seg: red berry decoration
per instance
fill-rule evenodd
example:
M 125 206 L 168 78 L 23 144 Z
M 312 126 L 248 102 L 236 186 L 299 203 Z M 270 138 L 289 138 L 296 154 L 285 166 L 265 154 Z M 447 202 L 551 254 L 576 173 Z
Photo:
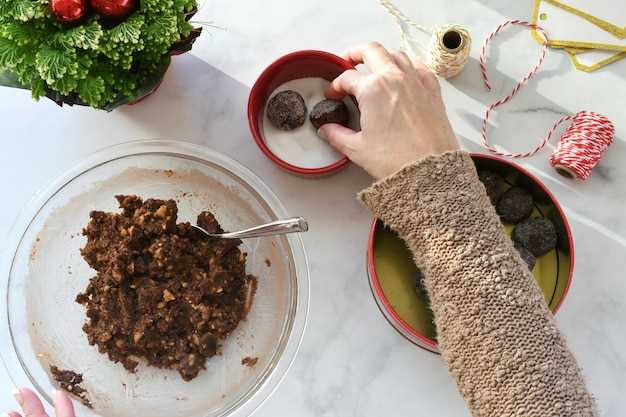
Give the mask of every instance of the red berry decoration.
M 50 5 L 50 10 L 54 17 L 61 23 L 71 23 L 80 20 L 86 13 L 86 0 L 51 0 Z
M 130 15 L 137 7 L 137 0 L 90 0 L 90 5 L 95 12 L 104 18 L 116 21 L 121 21 Z

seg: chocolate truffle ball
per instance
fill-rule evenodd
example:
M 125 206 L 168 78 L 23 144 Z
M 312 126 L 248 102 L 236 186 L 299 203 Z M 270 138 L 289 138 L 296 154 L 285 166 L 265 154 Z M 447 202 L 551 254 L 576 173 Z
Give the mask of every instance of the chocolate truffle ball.
M 504 193 L 500 199 L 496 207 L 497 212 L 505 223 L 516 224 L 528 218 L 531 214 L 533 210 L 533 199 L 530 193 L 524 189 L 519 187 L 513 187 Z
M 530 251 L 537 257 L 541 256 L 545 254 L 556 247 L 557 241 L 557 236 L 555 228 L 553 224 L 550 220 L 543 218 L 531 218 L 519 223 L 514 229 L 512 233 L 513 240 Z
M 566 253 L 569 252 L 569 241 L 563 220 L 555 207 L 550 213 L 548 217 L 552 222 L 555 228 L 557 236 L 557 243 L 559 248 Z
M 349 111 L 345 103 L 342 101 L 326 99 L 316 104 L 310 113 L 309 117 L 311 122 L 316 129 L 319 129 L 322 125 L 330 123 L 335 123 L 347 126 L 350 118 Z
M 532 271 L 533 269 L 536 264 L 537 259 L 533 253 L 529 250 L 517 242 L 514 242 L 514 246 L 515 248 L 518 252 L 521 258 L 527 265 L 529 270 Z
M 499 201 L 502 196 L 506 191 L 507 185 L 503 177 L 499 174 L 495 173 L 491 171 L 478 171 L 479 179 L 483 184 L 490 199 L 491 203 L 495 206 Z
M 267 115 L 271 123 L 277 128 L 283 130 L 292 130 L 303 125 L 306 119 L 307 110 L 305 102 L 302 96 L 296 92 L 291 90 L 287 90 L 278 93 L 271 98 L 267 107 Z
M 521 175 L 518 181 L 518 185 L 528 190 L 533 197 L 536 201 L 543 204 L 547 204 L 551 203 L 551 199 L 545 191 L 533 181 L 528 177 Z

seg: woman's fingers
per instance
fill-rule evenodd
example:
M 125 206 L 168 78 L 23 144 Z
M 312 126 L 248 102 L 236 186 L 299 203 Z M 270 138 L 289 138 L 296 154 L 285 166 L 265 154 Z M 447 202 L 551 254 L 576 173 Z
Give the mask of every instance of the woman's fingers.
M 361 134 L 341 125 L 331 123 L 329 124 L 322 125 L 318 131 L 318 135 L 327 141 L 332 146 L 341 153 L 345 155 L 349 158 L 351 158 L 353 153 L 357 146 L 360 135 Z
M 391 56 L 392 56 L 397 66 L 404 71 L 411 73 L 416 70 L 411 60 L 405 52 L 396 50 L 391 52 Z
M 54 401 L 56 417 L 75 417 L 74 408 L 72 402 L 68 396 L 64 392 L 57 390 L 54 397 Z
M 375 42 L 358 46 L 353 48 L 348 51 L 347 56 L 348 60 L 353 64 L 365 64 L 374 72 L 381 72 L 396 67 L 395 61 L 389 52 L 379 43 Z
M 348 95 L 358 96 L 359 85 L 361 81 L 365 76 L 357 71 L 355 70 L 346 70 L 341 75 L 331 82 L 331 84 L 326 92 L 326 96 L 331 99 L 340 99 Z
M 17 401 L 20 405 L 24 414 L 24 417 L 48 417 L 42 404 L 38 397 L 34 392 L 29 389 L 25 388 L 19 388 L 14 391 L 14 395 Z
M 416 58 L 412 63 L 413 66 L 419 73 L 430 72 L 430 70 L 420 58 Z
M 422 83 L 428 90 L 435 91 L 439 91 L 439 82 L 436 76 L 433 71 L 429 68 L 418 58 L 414 61 L 413 65 L 417 72 Z
M 17 401 L 20 405 L 23 411 L 25 417 L 48 417 L 40 400 L 34 392 L 26 388 L 20 388 L 14 391 L 14 395 Z M 60 391 L 56 391 L 54 395 L 54 401 L 56 417 L 75 417 L 73 405 L 69 397 L 64 393 Z M 21 417 L 19 413 L 15 412 L 9 412 L 7 416 L 14 417 Z

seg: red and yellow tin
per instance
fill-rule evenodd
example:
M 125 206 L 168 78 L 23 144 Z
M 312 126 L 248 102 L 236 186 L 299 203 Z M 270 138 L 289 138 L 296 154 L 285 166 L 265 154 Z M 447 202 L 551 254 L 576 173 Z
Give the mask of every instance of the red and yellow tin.
M 371 225 L 367 255 L 367 266 L 371 290 L 378 306 L 385 317 L 394 328 L 409 340 L 419 346 L 432 352 L 438 353 L 438 347 L 432 314 L 426 300 L 419 296 L 415 290 L 415 274 L 417 270 L 413 262 L 411 254 L 402 240 L 398 237 L 379 220 L 375 219 Z M 483 154 L 471 154 L 477 167 L 502 173 L 510 184 L 520 185 L 532 192 L 535 198 L 535 208 L 533 216 L 547 216 L 551 211 L 563 221 L 567 242 L 563 249 L 557 248 L 540 258 L 532 271 L 543 293 L 549 307 L 555 313 L 564 301 L 572 280 L 574 263 L 574 247 L 571 230 L 564 212 L 555 197 L 541 181 L 529 172 L 515 163 L 499 157 Z M 510 234 L 512 226 L 505 226 L 506 231 Z

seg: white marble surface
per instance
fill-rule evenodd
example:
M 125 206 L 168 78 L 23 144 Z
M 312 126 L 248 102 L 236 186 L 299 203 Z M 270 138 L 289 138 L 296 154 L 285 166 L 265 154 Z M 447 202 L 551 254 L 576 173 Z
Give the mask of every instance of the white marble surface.
M 212 20 L 227 30 L 207 30 L 191 55 L 176 58 L 159 93 L 137 106 L 125 108 L 110 114 L 86 109 L 59 108 L 47 101 L 31 102 L 28 92 L 0 89 L 1 142 L 0 167 L 3 201 L 0 211 L 0 235 L 7 234 L 16 215 L 36 191 L 98 148 L 131 139 L 162 137 L 193 141 L 228 154 L 258 173 L 276 192 L 291 213 L 309 217 L 312 230 L 304 238 L 311 262 L 312 293 L 310 321 L 300 354 L 281 387 L 258 412 L 257 416 L 413 416 L 418 415 L 463 416 L 469 413 L 439 357 L 415 347 L 395 332 L 380 314 L 370 294 L 365 271 L 365 244 L 371 215 L 355 201 L 354 194 L 369 183 L 367 176 L 354 166 L 333 177 L 320 180 L 301 179 L 279 171 L 256 148 L 247 129 L 245 109 L 249 89 L 259 72 L 277 56 L 296 49 L 317 48 L 339 53 L 353 43 L 376 39 L 392 47 L 400 44 L 396 28 L 374 0 L 314 1 L 207 1 L 199 18 Z M 605 417 L 621 417 L 626 410 L 626 330 L 624 322 L 626 315 L 626 223 L 623 206 L 626 199 L 626 60 L 591 75 L 573 70 L 564 55 L 551 50 L 543 70 L 494 121 L 498 128 L 492 139 L 516 149 L 526 149 L 562 114 L 587 109 L 606 114 L 617 124 L 617 141 L 591 179 L 585 185 L 563 180 L 548 166 L 547 151 L 523 162 L 544 180 L 563 203 L 572 222 L 577 252 L 574 285 L 557 319 L 581 365 Z M 530 17 L 531 0 L 450 0 L 446 1 L 398 0 L 398 5 L 421 23 L 459 22 L 471 28 L 475 42 L 469 67 L 453 82 L 443 82 L 444 94 L 452 122 L 466 149 L 479 150 L 479 125 L 485 104 L 508 89 L 534 63 L 539 49 L 522 30 L 500 36 L 491 51 L 495 91 L 493 97 L 483 91 L 476 62 L 480 40 L 504 17 Z M 0 410 L 14 408 L 9 378 L 0 368 Z

